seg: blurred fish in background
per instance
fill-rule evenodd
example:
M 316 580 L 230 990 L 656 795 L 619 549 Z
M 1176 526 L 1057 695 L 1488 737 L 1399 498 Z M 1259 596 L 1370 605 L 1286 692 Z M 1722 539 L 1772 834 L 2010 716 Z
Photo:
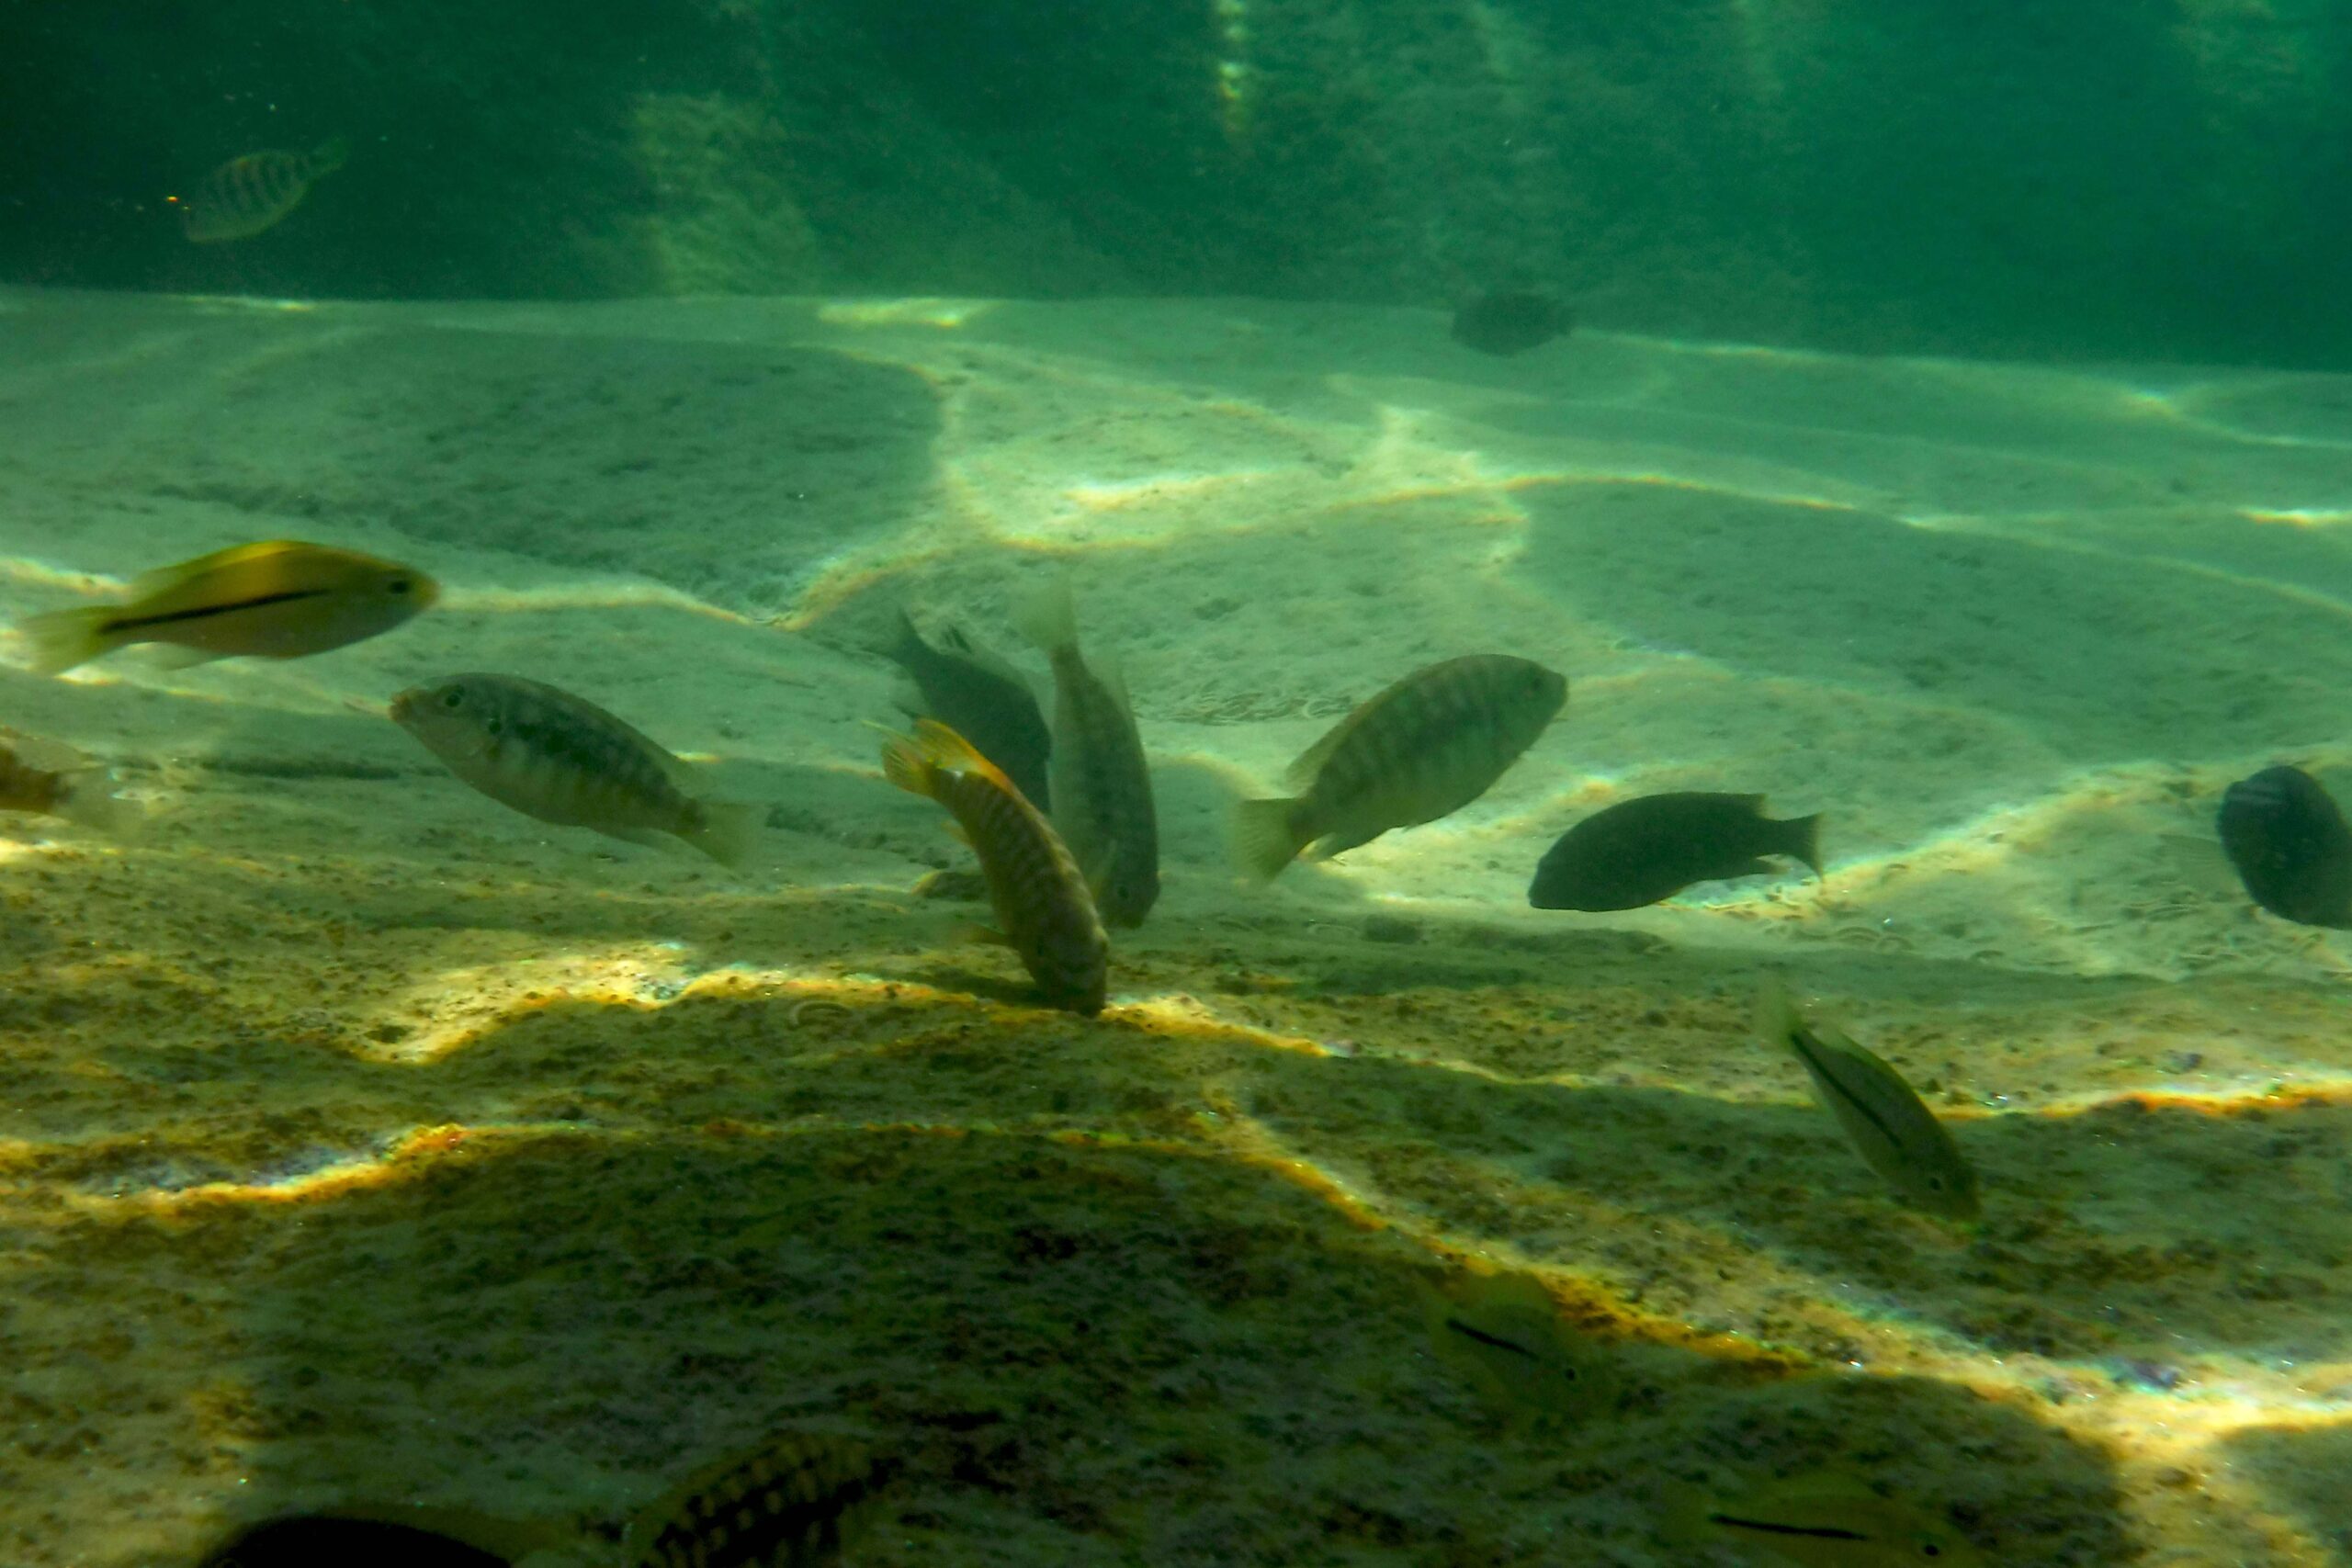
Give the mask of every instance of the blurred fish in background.
M 254 237 L 275 227 L 295 209 L 318 180 L 345 165 L 350 150 L 348 141 L 339 136 L 307 152 L 261 151 L 233 158 L 208 173 L 185 197 L 172 196 L 166 201 L 179 210 L 187 237 L 195 243 L 215 243 Z

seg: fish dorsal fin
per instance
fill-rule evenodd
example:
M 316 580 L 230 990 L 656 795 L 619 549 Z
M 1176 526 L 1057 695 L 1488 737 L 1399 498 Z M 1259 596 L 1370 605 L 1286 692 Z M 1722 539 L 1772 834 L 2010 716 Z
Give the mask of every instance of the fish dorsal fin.
M 132 580 L 129 587 L 134 595 L 143 598 L 179 585 L 193 577 L 296 551 L 319 548 L 300 541 L 280 539 L 255 542 L 228 547 L 201 557 L 143 572 Z
M 1286 786 L 1302 794 L 1308 789 L 1334 751 L 1361 723 L 1373 704 L 1368 701 L 1350 712 L 1288 765 L 1283 774 Z
M 976 774 L 990 780 L 1010 792 L 1013 787 L 1001 771 L 957 731 L 933 718 L 923 717 L 916 722 L 914 739 L 928 762 L 936 769 Z
M 937 646 L 975 666 L 1027 689 L 1030 683 L 1030 676 L 1004 655 L 974 638 L 961 624 L 949 624 L 941 629 Z
M 1133 707 L 1122 663 L 1117 654 L 1105 650 L 1099 650 L 1089 655 L 1087 660 L 1090 669 L 1109 693 L 1121 710 L 1132 716 Z

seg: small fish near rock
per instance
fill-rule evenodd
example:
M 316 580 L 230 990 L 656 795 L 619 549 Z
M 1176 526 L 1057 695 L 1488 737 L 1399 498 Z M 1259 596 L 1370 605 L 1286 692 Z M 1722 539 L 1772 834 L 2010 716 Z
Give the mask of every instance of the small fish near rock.
M 1529 890 L 1528 900 L 1533 908 L 1596 912 L 1630 909 L 1659 903 L 1696 883 L 1773 874 L 1764 855 L 1786 856 L 1822 874 L 1817 840 L 1819 815 L 1777 820 L 1765 816 L 1763 795 L 1687 792 L 1642 796 L 1607 807 L 1569 828 L 1543 857 Z
M 787 1432 L 746 1458 L 722 1461 L 695 1474 L 634 1518 L 623 1541 L 623 1559 L 630 1568 L 831 1568 L 870 1525 L 879 1495 L 898 1474 L 899 1461 L 854 1439 L 827 1434 Z
M 293 211 L 318 180 L 345 164 L 350 150 L 348 141 L 338 137 L 307 152 L 271 150 L 244 154 L 220 164 L 199 180 L 187 197 L 170 196 L 166 202 L 179 211 L 187 238 L 194 243 L 215 243 L 250 238 L 272 229 Z
M 2336 803 L 2315 777 L 2295 767 L 2278 764 L 2232 784 L 2225 792 L 2216 825 L 2222 846 L 2248 895 L 2264 909 L 2290 921 L 2322 928 L 2352 929 L 2352 831 Z
M 1531 350 L 1567 334 L 1575 325 L 1573 313 L 1557 297 L 1542 291 L 1508 289 L 1484 292 L 1461 304 L 1453 319 L 1452 334 L 1456 341 L 1477 352 L 1498 356 L 1510 356 Z
M 1857 1473 L 1826 1469 L 1771 1481 L 1724 1496 L 1688 1485 L 1672 1490 L 1662 1523 L 1662 1532 L 1671 1543 L 1696 1552 L 1723 1543 L 1805 1568 L 1982 1568 L 1985 1559 L 1940 1514 L 1880 1495 Z
M 695 793 L 695 770 L 625 721 L 568 691 L 520 677 L 473 672 L 403 691 L 392 700 L 389 716 L 474 789 L 517 812 L 556 825 L 582 827 L 627 841 L 658 846 L 673 838 L 735 870 L 754 856 L 766 813 L 761 806 L 705 799 Z
M 28 617 L 16 628 L 28 647 L 28 666 L 38 674 L 57 674 L 134 643 L 168 644 L 183 664 L 232 657 L 289 659 L 328 651 L 393 629 L 435 603 L 439 590 L 432 578 L 405 566 L 353 551 L 292 540 L 271 540 L 239 546 L 148 572 L 134 581 L 126 604 L 64 610 Z

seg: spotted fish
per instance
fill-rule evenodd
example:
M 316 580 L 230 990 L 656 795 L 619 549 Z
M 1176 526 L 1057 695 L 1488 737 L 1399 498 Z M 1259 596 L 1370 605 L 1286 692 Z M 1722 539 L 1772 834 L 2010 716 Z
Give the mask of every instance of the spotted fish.
M 1050 659 L 1056 688 L 1050 770 L 1054 823 L 1091 885 L 1105 924 L 1129 929 L 1140 925 L 1159 894 L 1156 811 L 1146 758 L 1126 691 L 1114 669 L 1098 660 L 1091 663 L 1080 649 L 1073 596 L 1065 581 L 1036 596 L 1019 616 L 1022 632 Z
M 1090 1016 L 1100 1011 L 1105 1003 L 1108 941 L 1085 879 L 1055 829 L 999 770 L 952 729 L 924 718 L 912 737 L 891 735 L 882 754 L 885 775 L 896 787 L 933 799 L 947 809 L 978 855 L 1002 940 L 1016 951 L 1049 1005 Z
M 129 602 L 33 615 L 17 626 L 36 673 L 55 674 L 134 643 L 166 643 L 182 662 L 239 656 L 286 659 L 321 653 L 394 628 L 435 602 L 438 590 L 433 579 L 411 568 L 353 551 L 291 540 L 272 540 L 239 546 L 146 573 L 133 582 Z
M 1430 822 L 1476 800 L 1541 734 L 1566 704 L 1567 683 L 1558 672 L 1514 656 L 1477 655 L 1443 661 L 1408 675 L 1358 706 L 1291 765 L 1286 782 L 1304 792 L 1295 797 L 1242 801 L 1236 808 L 1232 833 L 1237 863 L 1260 879 L 1272 879 L 1309 846 L 1315 858 L 1329 858 L 1367 843 L 1390 829 Z
M 1769 1044 L 1789 1050 L 1807 1071 L 1816 1095 L 1866 1163 L 1909 1204 L 1948 1219 L 1973 1223 L 1981 1213 L 1977 1175 L 1947 1131 L 1893 1066 L 1831 1026 L 1806 1022 L 1778 982 L 1768 982 L 1758 1000 L 1757 1031 Z
M 244 154 L 221 164 L 201 179 L 187 197 L 168 198 L 179 209 L 187 238 L 200 244 L 251 238 L 274 227 L 295 209 L 319 179 L 345 165 L 350 151 L 347 141 L 338 137 L 306 152 L 277 150 Z
M 539 682 L 497 674 L 466 673 L 401 692 L 390 704 L 390 716 L 468 784 L 502 805 L 545 822 L 586 828 L 627 841 L 660 844 L 666 834 L 732 868 L 741 867 L 754 853 L 765 809 L 756 805 L 711 801 L 691 793 L 695 776 L 686 764 L 623 720 L 582 698 Z
M 780 1437 L 749 1458 L 719 1463 L 695 1475 L 634 1519 L 623 1541 L 624 1557 L 630 1568 L 825 1568 L 841 1561 L 844 1544 L 854 1540 L 871 1512 L 872 1501 L 895 1474 L 896 1465 L 859 1442 L 830 1435 L 795 1433 Z

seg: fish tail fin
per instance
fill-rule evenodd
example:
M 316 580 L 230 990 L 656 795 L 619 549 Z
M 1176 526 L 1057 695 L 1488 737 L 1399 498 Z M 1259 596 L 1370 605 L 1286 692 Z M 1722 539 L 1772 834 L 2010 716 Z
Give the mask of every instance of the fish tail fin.
M 111 606 L 91 606 L 42 614 L 19 621 L 16 630 L 28 647 L 28 665 L 36 674 L 57 675 L 107 652 L 115 646 L 105 629 L 117 612 Z
M 876 726 L 887 737 L 881 757 L 885 779 L 897 788 L 926 797 L 936 798 L 936 769 L 917 739 Z
M 1781 852 L 1799 861 L 1812 870 L 1817 879 L 1826 879 L 1821 859 L 1818 838 L 1822 815 L 1817 813 L 1781 823 L 1783 833 Z
M 1024 602 L 1016 612 L 1015 624 L 1024 638 L 1047 654 L 1077 644 L 1078 635 L 1074 593 L 1067 578 L 1058 578 Z
M 936 798 L 938 775 L 944 773 L 969 773 L 992 777 L 1010 790 L 1013 787 L 998 768 L 952 728 L 927 717 L 918 720 L 912 737 L 893 734 L 883 753 L 885 778 L 901 789 Z
M 731 802 L 702 802 L 701 825 L 685 836 L 686 842 L 730 870 L 741 871 L 756 856 L 764 837 L 766 807 L 757 803 Z
M 351 144 L 347 137 L 337 135 L 320 144 L 311 153 L 314 178 L 342 168 L 347 162 L 351 152 Z
M 1295 858 L 1304 843 L 1295 822 L 1298 799 L 1291 797 L 1242 800 L 1235 806 L 1232 819 L 1232 851 L 1237 867 L 1260 881 L 1271 881 Z

